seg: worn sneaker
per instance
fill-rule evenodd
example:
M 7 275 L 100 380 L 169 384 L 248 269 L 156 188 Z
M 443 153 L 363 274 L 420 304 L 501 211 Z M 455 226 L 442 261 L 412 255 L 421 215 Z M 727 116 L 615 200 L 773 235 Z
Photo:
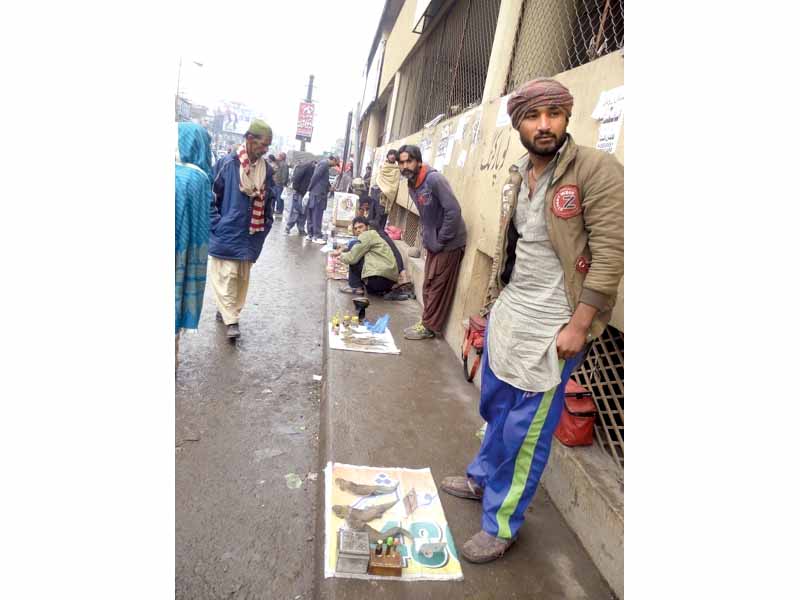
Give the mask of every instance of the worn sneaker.
M 305 238 L 308 241 L 313 241 L 313 239 L 311 235 L 306 235 Z
M 325 239 L 321 238 L 315 238 L 317 239 L 313 239 L 313 243 L 323 245 L 327 243 Z
M 238 323 L 234 323 L 227 326 L 226 335 L 229 339 L 235 339 L 240 337 L 240 332 Z
M 502 557 L 516 540 L 516 538 L 507 539 L 494 537 L 482 530 L 476 534 L 462 546 L 460 555 L 471 563 L 487 563 Z
M 435 337 L 435 333 L 424 326 L 421 321 L 413 326 L 404 330 L 404 338 L 411 340 L 417 340 L 430 339 Z
M 382 299 L 389 301 L 404 301 L 410 299 L 415 299 L 416 297 L 413 292 L 407 292 L 392 290 L 384 295 Z
M 483 494 L 483 489 L 475 481 L 470 478 L 462 476 L 445 477 L 440 484 L 440 488 L 445 492 L 451 495 L 462 498 L 476 500 L 482 500 Z
M 302 237 L 307 235 L 305 230 L 301 229 L 298 230 L 298 235 Z

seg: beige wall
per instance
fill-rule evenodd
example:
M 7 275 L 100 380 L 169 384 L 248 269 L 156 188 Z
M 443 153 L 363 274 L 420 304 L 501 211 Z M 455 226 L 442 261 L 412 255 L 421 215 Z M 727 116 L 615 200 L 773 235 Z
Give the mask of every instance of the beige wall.
M 497 120 L 501 99 L 497 98 L 467 112 L 440 123 L 432 129 L 418 132 L 400 140 L 392 140 L 375 151 L 373 173 L 387 150 L 405 143 L 421 145 L 423 141 L 431 144 L 431 155 L 424 158 L 434 165 L 438 142 L 448 134 L 456 136 L 462 118 L 465 125 L 462 139 L 455 141 L 449 159 L 441 170 L 448 179 L 460 203 L 468 232 L 468 242 L 459 275 L 458 285 L 446 332 L 447 342 L 459 353 L 463 334 L 461 321 L 481 308 L 488 280 L 487 260 L 490 267 L 499 229 L 500 191 L 507 178 L 509 166 L 526 153 L 510 124 L 497 127 Z M 602 91 L 624 85 L 623 58 L 618 51 L 555 77 L 570 89 L 576 101 L 568 130 L 579 144 L 595 147 L 599 123 L 590 117 Z M 622 285 L 619 302 L 612 318 L 612 325 L 624 331 Z M 409 199 L 406 184 L 402 180 L 397 202 L 417 213 Z M 615 156 L 624 163 L 624 126 Z M 463 168 L 457 165 L 462 152 L 467 153 Z
M 386 43 L 382 73 L 378 90 L 378 95 L 383 94 L 393 77 L 416 43 L 420 36 L 412 31 L 414 25 L 413 20 L 417 0 L 406 0 L 400 12 Z

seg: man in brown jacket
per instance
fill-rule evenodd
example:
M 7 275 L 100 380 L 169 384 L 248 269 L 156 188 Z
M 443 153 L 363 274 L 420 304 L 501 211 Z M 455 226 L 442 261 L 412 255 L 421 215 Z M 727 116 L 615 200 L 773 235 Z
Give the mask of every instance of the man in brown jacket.
M 503 198 L 500 230 L 489 291 L 491 310 L 482 367 L 480 414 L 488 423 L 480 451 L 462 476 L 444 478 L 441 487 L 446 493 L 483 502 L 482 528 L 463 547 L 461 554 L 469 561 L 482 563 L 500 558 L 515 540 L 548 459 L 552 437 L 562 412 L 566 385 L 573 369 L 581 362 L 587 341 L 601 334 L 609 320 L 623 272 L 623 166 L 612 156 L 575 143 L 566 131 L 574 99 L 564 86 L 552 79 L 531 80 L 509 98 L 508 111 L 527 153 L 512 169 L 510 193 Z

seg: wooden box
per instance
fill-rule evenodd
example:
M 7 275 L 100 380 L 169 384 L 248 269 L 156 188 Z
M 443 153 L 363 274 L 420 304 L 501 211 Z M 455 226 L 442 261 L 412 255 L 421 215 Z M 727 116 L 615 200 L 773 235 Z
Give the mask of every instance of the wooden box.
M 395 548 L 390 555 L 381 554 L 376 556 L 374 549 L 370 549 L 368 573 L 374 575 L 398 577 L 402 577 L 402 558 Z

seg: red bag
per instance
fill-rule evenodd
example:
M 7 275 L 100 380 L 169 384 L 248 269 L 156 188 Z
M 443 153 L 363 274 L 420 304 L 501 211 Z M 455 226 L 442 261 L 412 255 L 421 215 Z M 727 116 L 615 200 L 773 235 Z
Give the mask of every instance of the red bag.
M 587 446 L 592 444 L 593 429 L 597 411 L 590 392 L 571 379 L 567 382 L 564 404 L 564 409 L 555 433 L 556 438 L 563 444 L 567 446 Z
M 469 325 L 466 331 L 462 351 L 463 366 L 465 379 L 469 382 L 473 381 L 475 375 L 477 370 L 484 347 L 485 332 L 486 326 L 486 319 L 479 315 L 474 315 L 469 318 Z M 469 353 L 473 348 L 476 352 L 476 356 L 471 367 L 468 366 Z
M 398 227 L 390 225 L 385 226 L 385 231 L 392 240 L 398 240 L 402 239 L 402 230 Z

